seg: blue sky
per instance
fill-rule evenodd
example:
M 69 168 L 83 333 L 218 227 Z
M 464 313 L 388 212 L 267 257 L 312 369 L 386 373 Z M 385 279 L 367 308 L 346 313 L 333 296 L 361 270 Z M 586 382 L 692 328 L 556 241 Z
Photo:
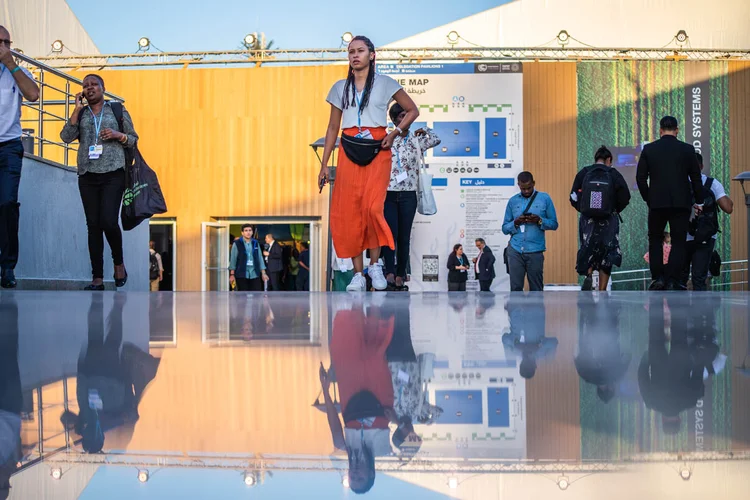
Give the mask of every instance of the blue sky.
M 347 31 L 368 35 L 377 46 L 382 45 L 502 4 L 508 0 L 436 0 L 412 2 L 401 0 L 379 0 L 375 2 L 365 2 L 354 0 L 280 0 L 263 2 L 247 0 L 131 0 L 124 2 L 103 2 L 99 0 L 66 0 L 102 53 L 134 52 L 137 48 L 137 40 L 143 36 L 149 37 L 154 45 L 164 51 L 227 50 L 238 48 L 247 32 L 261 31 L 280 48 L 330 48 L 339 46 L 341 34 Z
M 352 499 L 358 496 L 342 487 L 340 475 L 335 472 L 303 472 L 277 471 L 264 484 L 249 488 L 244 485 L 241 471 L 196 469 L 192 468 L 151 470 L 148 482 L 144 484 L 137 482 L 137 468 L 104 466 L 99 468 L 79 498 L 83 500 L 96 500 L 100 499 L 121 500 L 179 498 L 184 499 L 193 498 L 221 500 L 248 498 L 260 500 L 283 499 L 319 499 L 341 500 Z M 450 500 L 449 490 L 445 487 L 445 494 L 430 491 L 388 475 L 379 473 L 372 491 L 366 496 L 369 500 L 407 499 L 412 500 Z M 436 475 L 435 482 L 444 481 L 444 477 Z

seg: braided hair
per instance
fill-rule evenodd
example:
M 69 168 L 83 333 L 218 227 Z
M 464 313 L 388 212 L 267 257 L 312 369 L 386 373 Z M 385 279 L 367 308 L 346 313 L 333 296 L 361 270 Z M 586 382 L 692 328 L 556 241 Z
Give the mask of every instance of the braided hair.
M 356 106 L 356 87 L 354 83 L 354 72 L 350 63 L 343 94 L 342 109 L 346 109 L 352 106 Z M 361 105 L 362 109 L 366 108 L 368 104 L 375 77 L 375 58 L 369 61 L 369 71 L 362 96 Z M 353 38 L 350 44 L 356 41 L 364 42 L 370 52 L 375 53 L 375 46 L 369 38 L 360 35 Z

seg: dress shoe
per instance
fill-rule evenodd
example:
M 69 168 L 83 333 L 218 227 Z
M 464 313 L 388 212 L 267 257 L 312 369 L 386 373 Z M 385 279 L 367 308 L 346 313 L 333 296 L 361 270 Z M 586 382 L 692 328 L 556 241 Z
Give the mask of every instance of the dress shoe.
M 649 291 L 662 291 L 666 289 L 666 286 L 664 280 L 660 278 L 653 281 L 649 287 Z
M 3 269 L 1 275 L 0 281 L 0 285 L 2 288 L 9 289 L 16 288 L 17 283 L 13 269 Z

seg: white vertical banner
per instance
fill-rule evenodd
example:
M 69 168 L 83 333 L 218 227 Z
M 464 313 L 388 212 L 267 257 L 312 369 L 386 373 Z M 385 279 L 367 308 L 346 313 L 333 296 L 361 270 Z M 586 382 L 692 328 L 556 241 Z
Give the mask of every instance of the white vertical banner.
M 521 63 L 465 64 L 383 64 L 378 66 L 378 72 L 389 75 L 398 81 L 418 105 L 421 114 L 412 131 L 427 125 L 436 132 L 442 141 L 440 145 L 427 151 L 426 161 L 433 176 L 433 185 L 438 211 L 434 216 L 417 216 L 412 230 L 409 286 L 412 291 L 447 291 L 447 259 L 456 243 L 461 243 L 469 259 L 476 257 L 475 238 L 484 238 L 497 259 L 495 267 L 497 277 L 491 289 L 496 291 L 509 290 L 509 279 L 503 264 L 502 253 L 509 240 L 502 232 L 502 223 L 508 199 L 518 191 L 515 178 L 523 169 L 522 131 L 523 127 L 523 76 Z M 478 289 L 478 283 L 472 280 L 474 273 L 470 270 L 467 289 Z

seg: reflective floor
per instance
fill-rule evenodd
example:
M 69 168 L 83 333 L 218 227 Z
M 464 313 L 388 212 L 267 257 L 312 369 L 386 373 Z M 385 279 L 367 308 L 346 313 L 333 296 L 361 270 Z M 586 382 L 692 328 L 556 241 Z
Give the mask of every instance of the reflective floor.
M 669 499 L 701 498 L 747 499 L 750 471 L 750 294 L 633 293 L 457 294 L 265 294 L 2 292 L 0 296 L 0 498 L 24 499 L 243 498 L 349 498 L 360 492 L 373 499 L 500 498 Z

